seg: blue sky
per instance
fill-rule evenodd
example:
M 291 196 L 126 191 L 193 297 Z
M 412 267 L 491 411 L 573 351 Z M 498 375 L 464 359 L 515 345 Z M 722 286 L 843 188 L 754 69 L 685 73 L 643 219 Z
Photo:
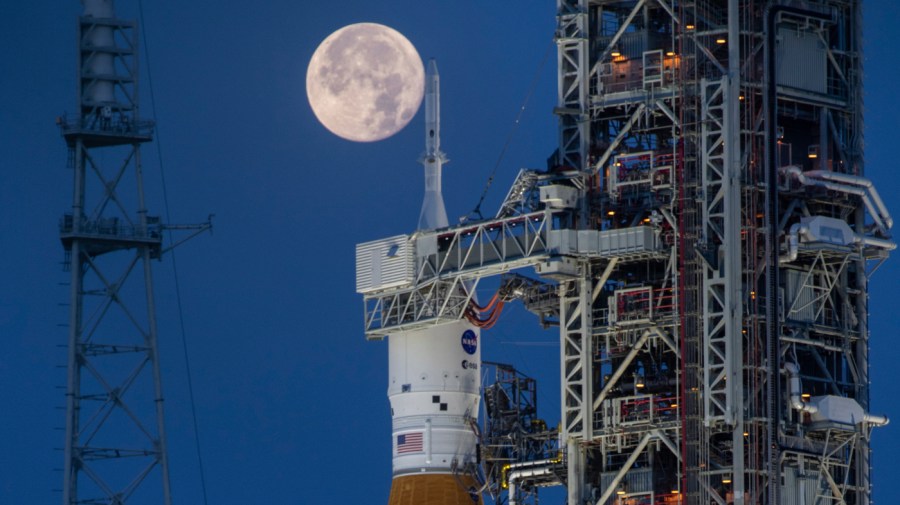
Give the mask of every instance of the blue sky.
M 318 124 L 304 96 L 306 64 L 321 39 L 346 24 L 367 21 L 389 25 L 407 36 L 424 58 L 437 57 L 442 79 L 442 146 L 452 161 L 444 170 L 444 194 L 451 220 L 474 209 L 535 75 L 538 83 L 482 209 L 492 214 L 520 167 L 541 168 L 556 145 L 554 1 L 299 2 L 276 0 L 256 3 L 206 0 L 173 4 L 145 2 L 145 20 L 161 145 L 173 222 L 198 222 L 215 213 L 215 231 L 181 246 L 177 254 L 210 504 L 349 502 L 385 503 L 390 483 L 390 422 L 387 398 L 387 345 L 362 338 L 362 300 L 354 291 L 354 244 L 414 230 L 421 200 L 422 111 L 399 135 L 378 143 L 358 144 L 338 139 Z M 8 6 L 0 22 L 2 112 L 0 134 L 4 155 L 0 164 L 0 322 L 0 451 L 0 504 L 57 503 L 61 484 L 63 411 L 64 351 L 67 292 L 56 222 L 71 204 L 71 172 L 66 169 L 66 148 L 53 122 L 56 116 L 75 109 L 75 20 L 81 4 L 37 0 Z M 900 185 L 895 174 L 898 62 L 900 7 L 888 0 L 866 0 L 866 168 L 894 215 L 900 215 Z M 874 433 L 875 502 L 900 504 L 900 491 L 893 484 L 892 455 L 900 449 L 900 382 L 892 377 L 900 352 L 897 339 L 900 260 L 893 259 L 880 269 L 871 283 L 872 410 L 899 421 Z M 177 504 L 202 502 L 171 269 L 169 260 L 154 264 L 173 491 Z M 553 424 L 558 418 L 557 333 L 541 331 L 532 316 L 514 308 L 484 338 L 484 360 L 512 362 L 539 380 L 541 414 Z M 144 148 L 150 210 L 163 213 L 156 146 Z M 118 1 L 120 17 L 137 17 L 136 1 Z M 147 81 L 142 83 L 143 116 L 151 115 Z

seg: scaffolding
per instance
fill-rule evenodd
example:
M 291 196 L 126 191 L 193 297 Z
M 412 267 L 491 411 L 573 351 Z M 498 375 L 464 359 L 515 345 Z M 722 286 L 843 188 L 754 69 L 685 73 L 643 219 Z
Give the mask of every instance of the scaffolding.
M 547 427 L 547 423 L 537 416 L 537 382 L 532 378 L 526 376 L 510 365 L 490 362 L 483 362 L 487 369 L 494 368 L 494 381 L 482 389 L 485 412 L 484 428 L 480 438 L 481 457 L 487 484 L 486 489 L 496 503 L 502 503 L 502 491 L 510 489 L 510 480 L 516 480 L 513 492 L 518 494 L 508 500 L 524 504 L 529 497 L 536 498 L 536 490 L 541 487 L 559 485 L 566 469 L 558 443 L 558 431 Z M 521 470 L 530 470 L 527 476 Z
M 864 177 L 861 96 L 861 10 L 859 1 L 812 0 L 801 3 L 757 0 L 557 0 L 557 16 L 559 145 L 546 172 L 520 177 L 496 219 L 441 231 L 453 243 L 454 234 L 500 227 L 514 217 L 542 223 L 539 233 L 515 240 L 522 253 L 485 265 L 482 245 L 469 256 L 481 269 L 421 270 L 433 263 L 431 249 L 410 250 L 421 275 L 402 289 L 387 288 L 366 293 L 367 321 L 388 305 L 372 303 L 417 293 L 436 293 L 434 287 L 459 277 L 474 284 L 484 277 L 533 267 L 534 283 L 524 282 L 519 297 L 544 323 L 559 326 L 561 408 L 559 434 L 569 504 L 866 505 L 871 502 L 869 443 L 872 429 L 887 420 L 869 413 L 867 280 L 895 246 L 889 233 L 892 221 L 871 182 Z M 391 333 L 409 323 L 391 321 L 366 330 L 369 337 Z M 640 245 L 629 250 L 623 237 L 640 237 Z M 494 244 L 499 251 L 516 251 L 507 244 Z M 803 391 L 789 389 L 796 380 Z

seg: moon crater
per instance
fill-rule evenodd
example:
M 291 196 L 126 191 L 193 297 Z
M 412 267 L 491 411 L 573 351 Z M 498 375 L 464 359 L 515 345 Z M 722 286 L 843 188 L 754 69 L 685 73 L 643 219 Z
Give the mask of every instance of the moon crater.
M 413 118 L 421 103 L 424 90 L 424 68 L 420 57 L 412 44 L 400 33 L 386 26 L 372 23 L 359 23 L 339 29 L 324 40 L 316 50 L 309 64 L 306 83 L 308 100 L 317 118 L 328 130 L 345 139 L 362 142 L 382 140 L 398 132 Z

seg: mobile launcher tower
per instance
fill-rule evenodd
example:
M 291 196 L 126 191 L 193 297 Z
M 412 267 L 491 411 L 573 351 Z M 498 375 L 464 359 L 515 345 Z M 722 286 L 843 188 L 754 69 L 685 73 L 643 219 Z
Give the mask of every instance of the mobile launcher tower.
M 863 174 L 861 1 L 848 0 L 772 1 L 755 0 L 557 0 L 559 146 L 545 171 L 521 170 L 495 218 L 359 245 L 358 289 L 364 296 L 366 336 L 376 338 L 483 318 L 472 292 L 482 278 L 501 276 L 499 298 L 520 300 L 546 324 L 559 325 L 561 410 L 559 430 L 546 430 L 529 407 L 530 381 L 498 367 L 498 382 L 483 389 L 485 415 L 475 470 L 459 461 L 451 470 L 480 480 L 497 502 L 522 503 L 540 486 L 565 485 L 569 505 L 754 504 L 870 504 L 870 434 L 889 420 L 869 411 L 867 279 L 895 245 L 890 239 L 892 220 L 872 183 Z

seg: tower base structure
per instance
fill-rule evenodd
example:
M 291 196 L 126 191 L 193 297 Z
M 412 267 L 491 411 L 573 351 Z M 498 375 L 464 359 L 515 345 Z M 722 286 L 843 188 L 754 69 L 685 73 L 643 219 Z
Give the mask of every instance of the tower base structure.
M 448 474 L 439 474 L 429 473 L 427 474 L 399 476 L 393 479 L 389 499 L 388 505 L 483 505 L 481 494 L 475 481 L 471 477 Z

